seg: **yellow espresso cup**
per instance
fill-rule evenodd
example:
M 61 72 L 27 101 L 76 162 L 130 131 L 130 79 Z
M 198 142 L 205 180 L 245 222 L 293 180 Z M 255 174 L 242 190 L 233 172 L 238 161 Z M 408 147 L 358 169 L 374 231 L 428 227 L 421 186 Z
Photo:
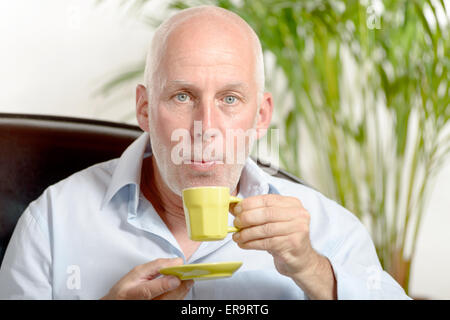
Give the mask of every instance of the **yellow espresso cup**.
M 196 187 L 184 189 L 182 193 L 183 204 L 187 227 L 190 239 L 197 241 L 211 241 L 224 239 L 229 232 L 237 232 L 237 228 L 228 226 L 228 215 L 230 203 L 237 203 L 243 200 L 230 195 L 229 187 L 213 186 L 206 186 L 204 187 Z

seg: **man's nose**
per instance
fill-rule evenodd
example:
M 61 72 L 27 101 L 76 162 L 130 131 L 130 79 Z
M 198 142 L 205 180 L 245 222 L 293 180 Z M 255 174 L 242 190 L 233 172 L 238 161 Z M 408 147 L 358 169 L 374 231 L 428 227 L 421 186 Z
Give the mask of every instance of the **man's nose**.
M 197 108 L 194 108 L 195 115 L 194 116 L 194 123 L 200 121 L 202 127 L 201 132 L 204 140 L 208 140 L 215 136 L 218 129 L 218 121 L 219 123 L 218 114 L 218 108 L 216 107 L 214 99 L 207 99 L 199 101 Z M 198 129 L 193 131 L 198 135 L 200 133 Z

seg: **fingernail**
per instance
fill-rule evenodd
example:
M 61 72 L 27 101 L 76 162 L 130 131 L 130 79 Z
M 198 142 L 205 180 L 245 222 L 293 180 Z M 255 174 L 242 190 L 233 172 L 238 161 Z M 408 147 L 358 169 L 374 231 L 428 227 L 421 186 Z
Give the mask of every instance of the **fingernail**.
M 233 233 L 235 234 L 233 235 L 235 240 L 238 240 L 240 237 L 240 232 L 235 232 L 237 233 Z
M 239 217 L 236 217 L 234 220 L 234 225 L 239 228 L 240 226 L 240 221 Z
M 242 212 L 242 208 L 240 203 L 238 203 L 234 208 L 234 213 L 237 214 L 241 213 Z
M 179 286 L 180 282 L 180 280 L 179 279 L 175 277 L 171 277 L 169 280 L 169 285 L 170 289 L 174 289 Z

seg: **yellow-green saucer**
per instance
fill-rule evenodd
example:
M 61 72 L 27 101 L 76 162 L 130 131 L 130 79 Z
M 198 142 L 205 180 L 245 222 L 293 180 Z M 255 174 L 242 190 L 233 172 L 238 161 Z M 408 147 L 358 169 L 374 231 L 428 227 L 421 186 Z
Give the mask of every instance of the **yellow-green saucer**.
M 160 269 L 160 273 L 164 275 L 171 275 L 179 277 L 182 280 L 194 279 L 195 280 L 207 280 L 230 277 L 242 266 L 242 262 L 233 261 L 235 262 L 202 263 L 200 264 L 190 264 L 178 266 L 169 267 Z

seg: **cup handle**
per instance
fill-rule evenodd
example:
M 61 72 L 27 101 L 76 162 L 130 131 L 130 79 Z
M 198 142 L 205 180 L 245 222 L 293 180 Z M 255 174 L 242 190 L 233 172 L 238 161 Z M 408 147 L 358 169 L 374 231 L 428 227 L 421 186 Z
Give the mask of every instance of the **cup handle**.
M 230 196 L 230 198 L 229 202 L 232 203 L 238 203 L 242 201 L 243 199 L 233 196 Z M 229 226 L 227 230 L 227 233 L 236 232 L 241 231 L 238 228 Z
M 234 196 L 230 196 L 230 198 L 229 202 L 232 203 L 238 203 L 244 199 L 242 199 Z
M 229 226 L 227 230 L 227 233 L 238 232 L 239 230 L 239 229 L 235 227 L 231 227 Z

